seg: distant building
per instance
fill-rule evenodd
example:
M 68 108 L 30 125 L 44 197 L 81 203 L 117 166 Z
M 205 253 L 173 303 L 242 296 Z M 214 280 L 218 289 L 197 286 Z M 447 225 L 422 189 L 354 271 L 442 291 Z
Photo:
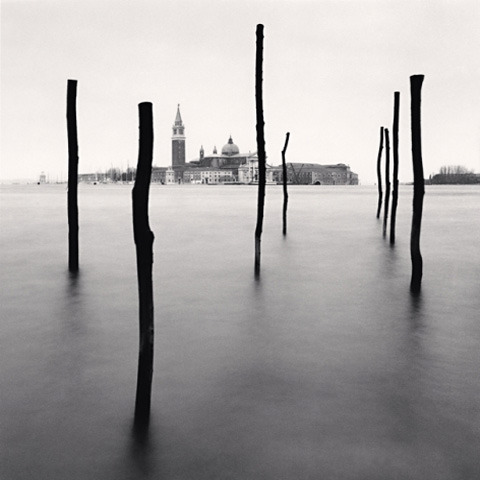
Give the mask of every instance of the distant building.
M 79 183 L 95 183 L 99 182 L 104 183 L 113 181 L 107 173 L 84 173 L 82 174 L 78 174 L 77 178 Z
M 39 177 L 39 181 L 38 182 L 39 184 L 43 184 L 47 183 L 47 181 L 46 174 L 42 171 Z
M 239 183 L 250 184 L 254 184 L 258 182 L 259 178 L 259 168 L 258 157 L 256 154 L 253 156 L 248 158 L 245 164 L 241 165 L 238 169 L 238 179 Z M 281 176 L 279 179 L 279 174 L 280 170 L 276 167 L 272 167 L 267 164 L 266 167 L 266 182 L 269 183 L 275 184 L 281 181 Z
M 184 183 L 199 184 L 218 184 L 228 182 L 234 182 L 235 178 L 232 170 L 216 168 L 214 167 L 201 167 L 197 168 L 189 168 L 184 171 L 184 175 L 183 179 Z
M 174 123 L 172 127 L 173 132 L 172 137 L 172 164 L 171 166 L 175 172 L 175 177 L 181 179 L 183 176 L 183 171 L 185 168 L 185 145 L 186 141 L 185 132 L 185 127 L 182 120 L 180 112 L 180 106 L 178 103 L 176 117 Z
M 239 148 L 233 141 L 231 135 L 226 143 L 223 147 L 219 155 L 215 146 L 213 149 L 213 153 L 205 155 L 203 145 L 200 149 L 198 158 L 196 158 L 189 162 L 190 166 L 195 167 L 210 167 L 235 170 L 235 174 L 239 166 L 245 164 L 247 160 L 256 154 L 251 152 L 245 153 L 240 153 Z
M 160 167 L 152 166 L 151 182 L 154 183 L 158 183 L 165 184 L 166 182 L 166 177 L 167 167 Z
M 191 171 L 198 170 L 218 169 L 223 171 L 226 178 L 229 179 L 225 181 L 239 181 L 239 168 L 244 165 L 252 161 L 256 158 L 256 153 L 241 153 L 238 146 L 233 141 L 232 137 L 230 136 L 226 144 L 223 146 L 220 154 L 219 154 L 215 145 L 212 153 L 206 155 L 202 145 L 199 152 L 199 156 L 188 163 L 188 167 Z
M 178 176 L 178 169 L 176 173 L 172 166 L 170 166 L 166 169 L 165 178 L 165 183 L 168 184 L 174 184 L 181 180 L 181 177 Z M 182 172 L 181 171 L 183 177 L 183 170 Z
M 324 165 L 312 163 L 287 163 L 287 169 L 288 183 L 297 184 L 324 185 L 358 185 L 358 174 L 352 172 L 349 166 L 344 164 L 328 165 Z M 283 174 L 280 176 L 283 178 Z

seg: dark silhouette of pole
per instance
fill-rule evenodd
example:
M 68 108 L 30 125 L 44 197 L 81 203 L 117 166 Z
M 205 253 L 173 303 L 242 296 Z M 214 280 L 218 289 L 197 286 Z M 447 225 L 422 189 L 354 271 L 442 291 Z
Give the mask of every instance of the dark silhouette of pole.
M 396 213 L 398 202 L 398 188 L 399 184 L 398 179 L 399 155 L 398 153 L 399 135 L 398 133 L 399 129 L 399 118 L 400 96 L 400 92 L 394 92 L 394 107 L 393 130 L 392 134 L 393 138 L 393 180 L 392 203 L 391 211 L 390 232 L 390 244 L 395 244 L 395 235 Z
M 264 37 L 263 33 L 264 25 L 258 24 L 256 30 L 256 63 L 255 80 L 256 114 L 257 149 L 258 159 L 259 177 L 257 207 L 257 220 L 255 232 L 255 275 L 258 276 L 260 272 L 261 239 L 263 224 L 265 196 L 266 172 L 266 158 L 265 149 L 264 126 L 263 105 L 262 82 L 263 44 Z
M 68 223 L 69 231 L 68 235 L 69 241 L 69 270 L 72 272 L 77 272 L 79 268 L 79 249 L 78 232 L 79 228 L 78 219 L 78 145 L 77 130 L 76 107 L 77 81 L 69 79 L 67 83 L 67 113 L 66 111 L 67 123 L 68 151 L 68 180 L 67 203 Z
M 150 229 L 148 215 L 148 201 L 152 167 L 153 147 L 153 127 L 152 104 L 148 102 L 139 103 L 139 152 L 136 178 L 132 193 L 134 239 L 136 247 L 137 270 L 139 299 L 139 325 L 140 329 L 139 354 L 135 410 L 135 425 L 144 426 L 148 424 L 150 414 L 151 390 L 153 371 L 154 320 L 152 272 L 154 234 Z
M 285 156 L 288 145 L 290 133 L 287 131 L 284 147 L 282 151 L 282 163 L 283 185 L 283 196 L 284 200 L 283 205 L 283 235 L 286 235 L 287 231 L 287 207 L 288 203 L 287 180 L 287 170 Z
M 381 162 L 382 152 L 383 148 L 384 134 L 384 127 L 380 127 L 380 142 L 377 160 L 377 172 L 378 194 L 378 202 L 376 218 L 378 219 L 380 216 L 382 205 L 383 196 L 382 185 Z
M 414 183 L 412 223 L 410 244 L 412 267 L 412 272 L 410 288 L 411 292 L 416 294 L 420 292 L 421 283 L 423 272 L 423 261 L 420 249 L 420 238 L 422 214 L 423 210 L 424 184 L 424 179 L 421 144 L 421 91 L 424 75 L 414 75 L 410 77 L 411 103 L 411 129 L 413 171 Z
M 386 236 L 388 218 L 389 204 L 391 184 L 390 181 L 390 151 L 389 132 L 387 128 L 384 129 L 385 137 L 385 181 L 386 185 L 385 194 L 384 219 L 383 226 L 383 236 Z

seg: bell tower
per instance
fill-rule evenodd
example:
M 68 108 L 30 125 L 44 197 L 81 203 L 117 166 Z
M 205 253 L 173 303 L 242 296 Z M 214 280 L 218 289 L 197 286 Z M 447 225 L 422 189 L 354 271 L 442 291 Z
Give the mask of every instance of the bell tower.
M 176 117 L 172 128 L 173 132 L 172 139 L 172 166 L 174 169 L 176 168 L 185 166 L 185 138 L 184 130 L 185 128 L 181 117 L 180 110 L 180 105 L 178 103 Z

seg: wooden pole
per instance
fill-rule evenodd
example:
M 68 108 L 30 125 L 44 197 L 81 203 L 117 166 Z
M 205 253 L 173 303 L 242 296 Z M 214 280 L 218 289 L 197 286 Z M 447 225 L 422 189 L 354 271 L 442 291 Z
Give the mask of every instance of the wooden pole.
M 387 128 L 384 129 L 385 135 L 385 151 L 386 155 L 385 174 L 385 181 L 386 185 L 385 198 L 384 214 L 383 231 L 383 236 L 386 236 L 388 217 L 389 206 L 390 192 L 391 185 L 390 180 L 390 151 L 389 132 Z
M 263 33 L 264 25 L 258 24 L 256 30 L 256 61 L 255 82 L 256 104 L 256 118 L 257 146 L 259 177 L 257 207 L 257 220 L 255 232 L 255 274 L 257 277 L 260 273 L 261 239 L 263 224 L 265 196 L 266 172 L 266 160 L 264 130 L 263 103 L 262 84 L 263 43 L 264 36 Z
M 78 219 L 78 145 L 77 130 L 76 107 L 77 81 L 69 79 L 67 83 L 67 113 L 66 111 L 67 123 L 68 151 L 68 178 L 67 201 L 68 224 L 69 230 L 68 236 L 69 240 L 69 270 L 72 272 L 78 272 L 79 268 L 79 251 L 78 232 L 79 228 Z
M 392 246 L 395 242 L 395 235 L 396 213 L 398 202 L 398 189 L 399 183 L 398 178 L 399 156 L 398 152 L 399 136 L 398 132 L 399 130 L 399 118 L 400 96 L 400 92 L 394 92 L 394 102 L 393 135 L 393 180 L 392 203 L 391 211 L 390 232 L 390 243 Z
M 284 147 L 282 151 L 282 162 L 283 184 L 283 195 L 284 199 L 283 206 L 283 235 L 286 235 L 287 231 L 287 209 L 288 201 L 287 182 L 288 178 L 287 177 L 287 170 L 285 156 L 288 145 L 290 133 L 287 131 L 285 143 Z
M 410 77 L 411 103 L 411 126 L 412 148 L 413 173 L 414 181 L 413 204 L 412 224 L 410 245 L 412 266 L 412 272 L 410 288 L 412 293 L 417 294 L 420 292 L 423 269 L 423 261 L 420 249 L 420 236 L 423 207 L 424 187 L 424 179 L 422 155 L 421 142 L 421 91 L 424 75 L 414 75 Z
M 381 162 L 382 152 L 383 148 L 384 134 L 384 127 L 380 127 L 380 143 L 377 160 L 377 172 L 378 194 L 378 202 L 376 218 L 378 219 L 380 216 L 382 205 L 383 196 L 382 185 Z
M 139 324 L 140 330 L 139 355 L 135 411 L 135 425 L 148 425 L 150 413 L 151 390 L 153 371 L 154 321 L 152 272 L 154 235 L 150 229 L 148 215 L 148 201 L 152 167 L 153 147 L 153 128 L 152 103 L 145 102 L 139 104 L 139 152 L 136 178 L 132 193 L 134 239 L 136 247 L 136 252 L 139 302 Z

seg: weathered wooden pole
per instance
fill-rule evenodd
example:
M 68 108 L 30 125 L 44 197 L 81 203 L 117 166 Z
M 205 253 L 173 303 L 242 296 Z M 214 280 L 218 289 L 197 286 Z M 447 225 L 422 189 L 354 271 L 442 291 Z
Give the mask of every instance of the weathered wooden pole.
M 382 152 L 383 148 L 384 134 L 384 127 L 380 127 L 380 143 L 377 160 L 377 172 L 378 194 L 378 202 L 376 218 L 378 219 L 380 216 L 382 205 L 383 196 L 382 185 L 381 162 Z
M 287 209 L 288 201 L 287 182 L 288 178 L 287 177 L 287 170 L 285 156 L 288 145 L 290 133 L 287 131 L 284 147 L 282 151 L 282 164 L 283 186 L 283 199 L 284 197 L 283 206 L 283 235 L 286 235 L 287 231 Z
M 414 182 L 412 222 L 410 244 L 412 268 L 412 272 L 410 288 L 411 292 L 415 294 L 420 292 L 423 269 L 423 261 L 420 249 L 420 236 L 423 207 L 424 187 L 424 179 L 421 144 L 421 91 L 424 75 L 414 75 L 410 77 L 411 103 L 411 127 L 412 149 L 413 172 Z
M 400 92 L 394 92 L 394 107 L 393 130 L 392 134 L 393 138 L 393 182 L 392 201 L 390 227 L 390 243 L 392 246 L 395 242 L 395 235 L 396 213 L 398 202 L 398 193 L 399 183 L 398 178 L 399 156 L 398 150 L 399 138 L 399 118 L 400 96 Z
M 386 236 L 388 218 L 389 204 L 391 184 L 390 181 L 390 149 L 389 132 L 387 128 L 384 129 L 385 137 L 385 181 L 386 185 L 385 194 L 384 219 L 383 226 L 383 236 Z
M 69 270 L 72 272 L 77 272 L 79 268 L 79 251 L 78 232 L 79 228 L 78 219 L 78 145 L 77 130 L 76 107 L 77 81 L 69 79 L 67 83 L 67 113 L 66 111 L 67 123 L 68 153 L 68 178 L 67 201 L 68 224 L 69 230 L 68 236 L 69 240 L 69 258 L 68 256 Z
M 264 36 L 263 33 L 264 25 L 258 24 L 256 30 L 256 61 L 255 82 L 256 104 L 256 120 L 257 148 L 259 175 L 257 209 L 257 220 L 255 232 L 255 276 L 259 276 L 260 272 L 261 239 L 263 224 L 265 196 L 266 172 L 266 160 L 264 130 L 263 103 L 262 84 L 263 43 Z
M 152 104 L 148 102 L 139 103 L 139 151 L 136 180 L 132 191 L 133 221 L 134 239 L 136 247 L 136 252 L 139 302 L 139 325 L 140 329 L 139 342 L 139 356 L 137 382 L 135 410 L 135 425 L 140 426 L 148 425 L 150 413 L 151 391 L 153 368 L 154 325 L 153 288 L 152 279 L 153 249 L 154 234 L 150 229 L 148 215 L 148 201 L 152 167 L 153 147 L 153 127 Z

